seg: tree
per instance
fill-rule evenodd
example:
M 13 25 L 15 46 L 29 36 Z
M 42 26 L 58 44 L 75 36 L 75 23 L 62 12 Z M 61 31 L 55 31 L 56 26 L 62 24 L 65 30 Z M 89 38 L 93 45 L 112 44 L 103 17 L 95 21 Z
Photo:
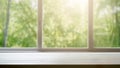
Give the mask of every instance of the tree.
M 7 2 L 9 1 L 5 0 L 0 0 L 0 10 L 1 8 L 0 13 L 0 47 L 3 47 L 3 43 L 4 33 L 3 32 L 4 28 L 4 24 L 6 21 L 6 14 Z
M 7 47 L 7 43 L 8 33 L 8 28 L 10 20 L 10 8 L 11 0 L 8 0 L 8 4 L 7 9 L 6 13 L 7 11 L 6 15 L 7 13 L 6 20 L 6 21 L 4 29 L 4 35 L 3 46 L 6 47 Z
M 37 38 L 37 9 L 35 5 L 36 5 L 37 1 L 37 0 L 12 0 L 13 1 L 5 0 L 0 0 L 0 9 L 1 7 L 0 16 L 0 45 L 2 48 L 4 43 L 4 46 L 11 47 L 34 47 L 36 46 Z M 3 30 L 3 26 L 4 24 L 4 28 Z M 3 37 L 4 35 L 4 39 Z
M 100 25 L 101 25 L 102 28 L 97 30 L 98 29 L 95 29 L 96 31 L 97 32 L 101 30 L 103 32 L 108 32 L 106 37 L 104 34 L 104 37 L 100 36 L 96 36 L 97 41 L 96 39 L 95 41 L 99 42 L 95 45 L 97 46 L 98 45 L 102 46 L 100 45 L 104 45 L 101 47 L 120 47 L 120 40 L 119 42 L 120 38 L 120 24 L 119 26 L 120 22 L 119 18 L 120 16 L 120 10 L 119 12 L 120 4 L 120 0 L 98 0 L 97 4 L 98 8 L 97 6 L 95 17 L 96 15 L 95 19 L 95 23 L 96 21 L 95 26 Z M 101 37 L 103 38 L 98 38 Z M 100 16 L 101 14 L 101 18 Z M 105 25 L 107 26 L 104 26 Z

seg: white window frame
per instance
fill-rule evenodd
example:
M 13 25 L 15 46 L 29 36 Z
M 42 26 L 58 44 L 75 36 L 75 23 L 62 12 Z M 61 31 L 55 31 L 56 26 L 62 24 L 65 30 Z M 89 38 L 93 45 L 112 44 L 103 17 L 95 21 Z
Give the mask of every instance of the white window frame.
M 93 28 L 93 0 L 87 0 L 89 1 L 88 5 L 89 3 L 88 8 L 88 12 L 89 10 L 88 17 L 88 23 L 89 21 L 88 28 L 88 48 L 83 48 L 85 49 L 81 48 L 45 48 L 41 47 L 44 45 L 42 45 L 43 39 L 43 23 L 42 25 L 43 21 L 43 10 L 42 12 L 43 8 L 43 4 L 42 1 L 44 0 L 38 0 L 38 36 L 37 34 L 38 38 L 38 42 L 37 46 L 38 44 L 37 48 L 0 48 L 0 52 L 120 52 L 120 48 L 94 48 L 93 31 L 94 33 Z

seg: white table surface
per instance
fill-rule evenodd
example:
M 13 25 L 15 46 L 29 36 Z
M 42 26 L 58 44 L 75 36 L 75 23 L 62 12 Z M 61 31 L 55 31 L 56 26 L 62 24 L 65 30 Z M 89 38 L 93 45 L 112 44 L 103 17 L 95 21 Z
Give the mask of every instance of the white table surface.
M 38 65 L 42 64 L 43 65 L 48 64 L 52 65 L 53 64 L 61 64 L 59 65 L 64 64 L 120 64 L 120 55 L 119 51 L 118 53 L 113 52 L 115 53 L 106 53 L 108 52 L 104 53 L 100 52 L 98 53 L 94 53 L 90 52 L 92 53 L 82 52 L 84 53 L 78 52 L 60 52 L 52 53 L 54 52 L 47 53 L 43 52 L 45 53 L 0 53 L 0 64 L 11 64 L 9 65 L 16 64 L 18 65 L 21 64 L 19 65 L 23 64 L 21 65 L 28 64 L 26 65 L 37 64 L 35 65 L 40 64 Z

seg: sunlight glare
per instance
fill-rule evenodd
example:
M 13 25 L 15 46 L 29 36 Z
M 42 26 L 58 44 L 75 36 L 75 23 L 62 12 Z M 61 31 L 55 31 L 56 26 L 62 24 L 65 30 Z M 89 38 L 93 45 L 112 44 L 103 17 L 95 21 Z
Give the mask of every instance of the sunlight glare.
M 84 8 L 88 5 L 88 0 L 67 0 L 66 6 L 69 7 L 73 7 L 71 8 L 75 7 L 79 7 L 83 9 Z

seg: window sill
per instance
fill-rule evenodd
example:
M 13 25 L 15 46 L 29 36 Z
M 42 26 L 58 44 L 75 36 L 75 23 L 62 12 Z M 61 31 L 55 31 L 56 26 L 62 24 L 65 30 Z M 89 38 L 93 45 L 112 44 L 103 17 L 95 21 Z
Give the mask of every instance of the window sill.
M 103 53 L 101 52 L 96 53 L 90 52 L 89 53 L 87 52 L 82 53 L 78 52 L 63 52 L 65 53 L 61 52 L 53 53 L 54 52 L 45 53 L 47 52 L 42 53 L 43 52 L 39 53 L 0 53 L 0 64 L 11 64 L 9 65 L 15 64 L 20 65 L 24 64 L 22 65 L 28 64 L 26 65 L 33 64 L 40 64 L 38 65 L 43 64 L 120 64 L 120 53 L 116 52 L 118 53 L 108 52 Z

